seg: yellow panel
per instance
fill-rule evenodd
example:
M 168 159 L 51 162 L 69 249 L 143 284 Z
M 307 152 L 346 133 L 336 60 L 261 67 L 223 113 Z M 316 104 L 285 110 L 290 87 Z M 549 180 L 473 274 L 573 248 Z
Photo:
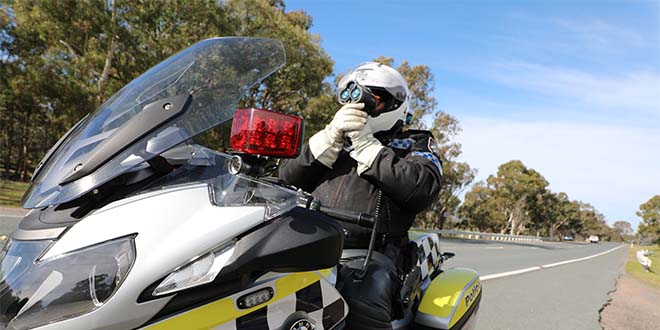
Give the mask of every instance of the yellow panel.
M 213 302 L 175 316 L 152 325 L 146 328 L 155 330 L 178 329 L 198 330 L 208 329 L 215 326 L 220 325 L 252 312 L 265 306 L 266 304 L 258 305 L 249 309 L 238 309 L 234 301 L 243 295 L 250 292 L 255 289 L 249 288 L 244 291 L 223 299 Z M 301 273 L 294 273 L 275 279 L 275 296 L 267 303 L 272 303 L 316 282 L 320 280 L 319 274 L 312 272 L 305 272 Z
M 481 289 L 477 273 L 468 269 L 453 268 L 446 271 L 438 275 L 431 283 L 425 292 L 422 300 L 418 308 L 419 312 L 443 318 L 447 318 L 451 317 L 450 326 L 453 326 L 467 310 L 471 306 Z M 462 294 L 463 290 L 474 280 L 476 281 Z M 465 299 L 469 294 L 473 294 L 470 299 Z
M 326 268 L 328 269 L 319 270 L 318 272 L 323 276 L 326 278 L 328 278 L 332 272 L 333 268 Z
M 475 303 L 476 299 L 481 291 L 481 286 L 479 278 L 465 291 L 461 297 L 461 301 L 458 301 L 458 305 L 454 313 L 449 324 L 450 328 L 454 326 L 474 303 Z

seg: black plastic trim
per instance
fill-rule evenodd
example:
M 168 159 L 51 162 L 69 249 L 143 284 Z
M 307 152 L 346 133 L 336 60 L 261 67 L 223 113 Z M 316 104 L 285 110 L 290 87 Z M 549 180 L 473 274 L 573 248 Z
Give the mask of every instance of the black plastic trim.
M 119 128 L 119 131 L 103 142 L 96 148 L 92 152 L 84 161 L 78 164 L 74 164 L 75 167 L 67 170 L 73 172 L 60 183 L 62 185 L 74 181 L 91 173 L 104 163 L 129 146 L 162 125 L 185 112 L 192 99 L 191 94 L 180 94 L 172 97 L 161 99 L 147 105 L 127 123 Z
M 237 271 L 245 273 L 264 271 L 285 272 L 297 272 L 321 269 L 332 267 L 338 263 L 340 258 L 343 244 L 343 232 L 340 225 L 333 219 L 318 212 L 296 207 L 274 220 L 267 222 L 265 226 L 248 234 L 237 242 L 234 256 L 227 267 L 220 272 L 220 276 Z
M 62 207 L 58 206 L 51 206 L 46 208 L 31 210 L 18 224 L 18 229 L 29 231 L 36 230 L 41 230 L 65 227 L 71 226 L 79 221 L 80 219 L 71 215 L 76 211 L 77 207 Z

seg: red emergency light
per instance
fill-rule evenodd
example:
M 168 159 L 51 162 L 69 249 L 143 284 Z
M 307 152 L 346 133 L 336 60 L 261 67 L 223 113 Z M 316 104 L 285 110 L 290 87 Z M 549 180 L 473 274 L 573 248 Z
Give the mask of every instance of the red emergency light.
M 297 156 L 299 152 L 303 133 L 303 121 L 301 117 L 260 109 L 251 108 L 249 109 L 238 109 L 235 113 L 232 125 L 230 139 L 230 147 L 233 151 L 253 155 L 269 156 L 283 158 L 292 158 Z

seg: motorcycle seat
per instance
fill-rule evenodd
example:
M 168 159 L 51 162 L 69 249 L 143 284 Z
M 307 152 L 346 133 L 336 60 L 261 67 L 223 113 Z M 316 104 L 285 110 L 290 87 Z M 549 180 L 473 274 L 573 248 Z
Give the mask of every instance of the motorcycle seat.
M 340 264 L 351 269 L 361 269 L 364 263 L 367 253 L 368 249 L 344 249 L 342 253 L 340 260 Z M 372 254 L 371 261 L 380 264 L 391 264 L 392 262 L 388 257 L 381 253 L 377 251 L 373 251 Z

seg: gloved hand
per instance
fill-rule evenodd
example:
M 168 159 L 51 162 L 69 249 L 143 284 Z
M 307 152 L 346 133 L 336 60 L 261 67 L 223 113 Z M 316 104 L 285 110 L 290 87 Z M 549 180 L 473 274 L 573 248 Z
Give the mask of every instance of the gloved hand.
M 363 128 L 367 120 L 368 114 L 360 109 L 365 108 L 363 103 L 350 103 L 344 105 L 335 115 L 332 121 L 322 130 L 318 132 L 310 138 L 309 143 L 310 150 L 315 158 L 320 162 L 328 167 L 332 168 L 332 166 L 336 160 L 342 148 L 344 134 L 348 132 L 358 131 Z
M 344 133 L 352 131 L 357 131 L 363 128 L 367 120 L 368 114 L 362 110 L 364 107 L 364 103 L 349 103 L 344 105 L 341 109 L 337 111 L 331 123 L 326 126 L 325 131 L 332 140 L 340 143 L 343 142 Z
M 373 136 L 373 131 L 370 124 L 366 123 L 362 129 L 358 131 L 351 131 L 346 134 L 352 143 L 353 149 L 350 153 L 351 157 L 358 162 L 357 173 L 360 175 L 371 167 L 380 150 L 384 148 L 380 141 Z

